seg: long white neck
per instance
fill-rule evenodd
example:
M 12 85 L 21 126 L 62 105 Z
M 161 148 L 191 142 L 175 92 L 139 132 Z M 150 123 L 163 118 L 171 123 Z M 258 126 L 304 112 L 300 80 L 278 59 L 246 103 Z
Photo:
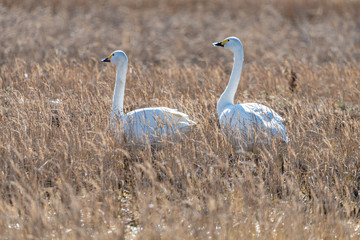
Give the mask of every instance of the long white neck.
M 113 98 L 112 110 L 114 114 L 118 116 L 122 116 L 124 115 L 123 110 L 124 101 L 125 89 L 126 78 L 128 63 L 126 62 L 120 65 L 117 65 L 116 76 L 115 86 Z
M 234 62 L 232 71 L 229 82 L 225 90 L 221 96 L 217 104 L 217 111 L 219 118 L 225 106 L 229 104 L 234 104 L 234 97 L 237 90 L 240 79 L 243 64 L 244 56 L 242 49 L 238 49 L 234 51 Z

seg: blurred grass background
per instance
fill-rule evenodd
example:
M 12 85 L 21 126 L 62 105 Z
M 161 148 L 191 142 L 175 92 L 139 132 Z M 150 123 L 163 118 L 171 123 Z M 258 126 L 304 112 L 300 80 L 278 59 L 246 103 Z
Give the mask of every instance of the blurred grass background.
M 1 65 L 20 57 L 32 62 L 41 62 L 48 61 L 57 57 L 80 60 L 97 59 L 101 56 L 116 49 L 122 49 L 127 52 L 131 59 L 141 61 L 145 64 L 175 61 L 179 64 L 198 64 L 203 66 L 204 62 L 216 63 L 222 54 L 212 49 L 211 43 L 233 35 L 238 37 L 244 42 L 246 62 L 264 64 L 278 63 L 284 60 L 318 64 L 331 62 L 342 63 L 350 61 L 359 61 L 360 56 L 359 21 L 359 1 L 342 1 L 335 0 L 325 1 L 300 0 L 290 1 L 281 0 L 265 1 L 229 1 L 225 3 L 216 0 L 204 1 L 183 0 L 179 1 L 144 1 L 140 0 L 128 1 L 119 1 L 111 0 L 102 2 L 96 1 L 5 1 L 1 5 Z

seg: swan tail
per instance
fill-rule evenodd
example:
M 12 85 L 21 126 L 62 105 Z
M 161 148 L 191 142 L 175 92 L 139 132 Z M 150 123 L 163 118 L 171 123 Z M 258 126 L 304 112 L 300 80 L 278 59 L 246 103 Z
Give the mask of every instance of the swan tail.
M 163 111 L 167 116 L 168 114 L 168 118 L 173 120 L 173 122 L 177 125 L 190 125 L 188 126 L 194 125 L 197 123 L 193 121 L 192 121 L 187 114 L 181 112 L 176 109 L 164 108 Z

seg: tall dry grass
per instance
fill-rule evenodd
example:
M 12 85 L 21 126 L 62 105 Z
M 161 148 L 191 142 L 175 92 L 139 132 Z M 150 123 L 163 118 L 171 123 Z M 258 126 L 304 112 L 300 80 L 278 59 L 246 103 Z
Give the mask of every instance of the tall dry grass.
M 359 3 L 355 1 L 235 1 L 117 1 L 29 1 L 1 1 L 0 6 L 0 132 L 0 239 L 89 239 L 253 239 L 346 239 L 359 237 L 360 143 L 360 65 Z M 236 156 L 219 129 L 215 103 L 226 85 L 232 65 L 231 53 L 211 47 L 211 43 L 232 35 L 239 36 L 244 44 L 246 61 L 235 102 L 259 102 L 273 108 L 284 117 L 291 142 L 286 147 L 274 144 L 248 156 Z M 165 142 L 161 149 L 123 147 L 116 139 L 109 126 L 115 71 L 114 67 L 102 64 L 98 61 L 116 49 L 124 49 L 130 60 L 125 100 L 126 111 L 141 107 L 156 106 L 170 106 L 188 113 L 198 124 L 189 137 L 178 143 Z

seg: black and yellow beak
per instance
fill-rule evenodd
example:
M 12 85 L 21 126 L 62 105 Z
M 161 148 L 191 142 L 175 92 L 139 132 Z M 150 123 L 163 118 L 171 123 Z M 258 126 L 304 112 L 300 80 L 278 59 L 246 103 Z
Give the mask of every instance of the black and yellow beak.
M 113 55 L 112 53 L 110 56 L 101 60 L 103 62 L 112 62 L 110 61 Z
M 214 43 L 213 42 L 213 46 L 217 46 L 224 47 L 224 45 L 230 40 L 225 40 L 220 42 Z

